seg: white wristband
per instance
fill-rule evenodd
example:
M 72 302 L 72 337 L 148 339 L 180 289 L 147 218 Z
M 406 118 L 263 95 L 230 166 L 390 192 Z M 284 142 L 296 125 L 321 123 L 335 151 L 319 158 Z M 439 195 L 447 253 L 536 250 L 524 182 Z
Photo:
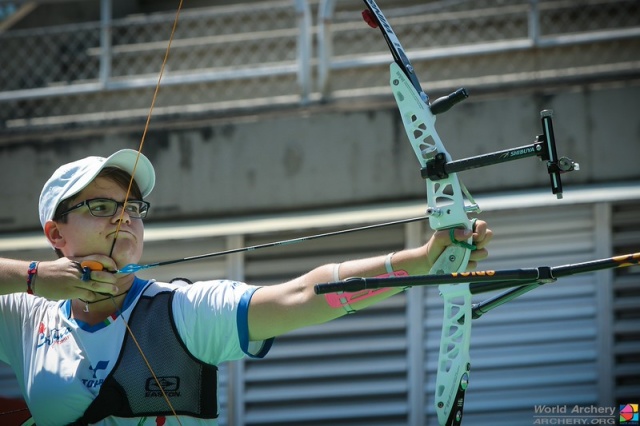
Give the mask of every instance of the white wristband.
M 386 257 L 385 262 L 385 266 L 386 272 L 392 276 L 394 276 L 394 271 L 391 262 L 392 258 L 395 253 L 396 252 L 390 252 Z
M 385 263 L 385 268 L 390 277 L 395 277 L 397 272 L 393 270 L 392 263 L 391 263 L 393 255 L 395 254 L 395 252 L 391 252 L 386 256 Z M 402 276 L 407 275 L 406 271 L 398 271 L 398 276 Z M 411 287 L 409 286 L 403 288 L 403 290 L 406 290 Z

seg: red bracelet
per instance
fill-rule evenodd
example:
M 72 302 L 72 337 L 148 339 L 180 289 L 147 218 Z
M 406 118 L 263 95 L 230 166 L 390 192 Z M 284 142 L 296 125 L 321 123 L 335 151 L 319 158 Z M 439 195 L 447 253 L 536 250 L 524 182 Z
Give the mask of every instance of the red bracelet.
M 32 295 L 34 294 L 35 282 L 36 275 L 39 262 L 37 261 L 32 261 L 29 266 L 28 270 L 27 285 L 27 293 Z

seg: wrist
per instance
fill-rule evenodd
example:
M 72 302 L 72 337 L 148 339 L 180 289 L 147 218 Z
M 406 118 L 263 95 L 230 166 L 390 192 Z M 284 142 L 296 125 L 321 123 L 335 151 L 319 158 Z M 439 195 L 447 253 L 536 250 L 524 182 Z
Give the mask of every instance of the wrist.
M 386 256 L 385 261 L 385 266 L 386 274 L 379 276 L 380 278 L 401 277 L 409 275 L 407 271 L 403 269 L 394 269 L 392 262 L 393 257 L 396 252 L 391 252 Z M 407 286 L 402 288 L 403 291 L 411 287 Z
M 33 295 L 35 294 L 35 286 L 38 268 L 39 262 L 37 261 L 32 261 L 29 265 L 27 272 L 27 293 Z
M 383 278 L 394 277 L 407 276 L 410 274 L 406 270 L 402 269 L 393 266 L 393 257 L 397 252 L 391 252 L 385 257 L 384 266 L 386 273 L 376 276 L 376 278 Z

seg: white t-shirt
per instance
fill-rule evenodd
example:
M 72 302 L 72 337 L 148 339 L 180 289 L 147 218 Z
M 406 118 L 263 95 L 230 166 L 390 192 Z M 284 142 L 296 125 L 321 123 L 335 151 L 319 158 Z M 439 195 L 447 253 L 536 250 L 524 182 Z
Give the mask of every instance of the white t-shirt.
M 117 361 L 126 328 L 122 317 L 114 315 L 101 324 L 92 326 L 70 318 L 70 301 L 51 301 L 24 293 L 0 296 L 0 359 L 12 366 L 35 423 L 39 426 L 68 424 L 80 418 L 97 394 L 102 383 Z M 247 313 L 250 299 L 258 287 L 227 280 L 217 280 L 184 285 L 155 283 L 166 288 L 177 288 L 172 304 L 176 327 L 187 348 L 197 359 L 213 365 L 242 358 L 245 354 L 254 357 L 264 357 L 270 348 L 272 340 L 261 342 L 249 342 Z M 124 302 L 122 314 L 127 321 L 142 292 L 151 282 L 136 278 Z M 97 424 L 106 425 L 178 424 L 175 418 L 157 419 L 154 415 L 141 422 L 141 418 L 127 419 L 110 417 Z M 180 416 L 181 425 L 217 425 L 216 421 Z M 153 327 L 153 319 L 149 318 L 149 326 Z

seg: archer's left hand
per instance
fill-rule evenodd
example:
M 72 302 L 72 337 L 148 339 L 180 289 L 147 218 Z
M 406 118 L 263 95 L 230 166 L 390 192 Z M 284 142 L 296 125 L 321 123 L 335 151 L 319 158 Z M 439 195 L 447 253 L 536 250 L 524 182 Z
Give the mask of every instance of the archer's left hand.
M 471 252 L 467 268 L 468 271 L 475 270 L 479 261 L 486 259 L 488 256 L 487 246 L 493 237 L 493 232 L 488 227 L 486 222 L 481 220 L 476 220 L 475 225 L 473 230 L 456 229 L 454 232 L 454 238 L 459 241 L 466 241 L 472 235 L 473 243 L 477 248 Z M 449 230 L 442 230 L 434 233 L 431 239 L 427 244 L 427 248 L 428 252 L 427 256 L 430 264 L 434 264 L 437 259 L 447 246 L 454 244 L 451 240 Z

